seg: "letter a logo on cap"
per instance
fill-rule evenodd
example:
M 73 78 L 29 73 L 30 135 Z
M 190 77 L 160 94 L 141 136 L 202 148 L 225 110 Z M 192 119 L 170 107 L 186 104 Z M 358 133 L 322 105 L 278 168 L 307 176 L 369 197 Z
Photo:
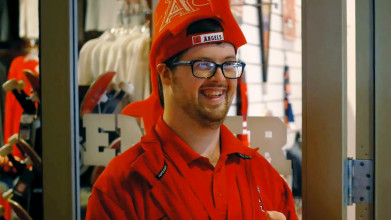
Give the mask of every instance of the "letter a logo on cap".
M 199 8 L 195 8 L 195 7 L 208 5 L 209 3 L 201 5 L 195 5 L 193 0 L 193 6 L 190 2 L 190 0 L 165 0 L 165 1 L 168 5 L 162 22 L 159 31 L 161 31 L 164 27 L 168 25 L 175 16 L 179 16 L 179 17 L 199 10 Z

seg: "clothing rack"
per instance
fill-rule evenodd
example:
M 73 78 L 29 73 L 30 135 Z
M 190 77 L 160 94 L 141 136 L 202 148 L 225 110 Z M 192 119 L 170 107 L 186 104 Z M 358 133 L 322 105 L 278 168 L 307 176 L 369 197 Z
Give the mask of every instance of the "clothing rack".
M 238 4 L 232 4 L 230 5 L 231 7 L 244 6 L 262 7 L 264 5 L 274 5 L 276 9 L 277 7 L 278 9 L 279 4 L 275 2 L 264 2 L 262 3 L 258 3 L 252 4 L 248 3 Z
M 128 6 L 124 8 L 123 9 L 131 13 L 132 14 L 139 14 L 139 13 L 148 15 L 152 14 L 152 12 L 146 0 L 116 0 L 124 2 L 124 6 Z
M 116 1 L 121 1 L 124 3 L 118 13 L 118 22 L 116 22 L 122 26 L 130 26 L 141 25 L 145 26 L 150 24 L 148 22 L 150 19 L 151 14 L 152 16 L 152 12 L 148 5 L 147 1 L 145 0 L 118 0 Z

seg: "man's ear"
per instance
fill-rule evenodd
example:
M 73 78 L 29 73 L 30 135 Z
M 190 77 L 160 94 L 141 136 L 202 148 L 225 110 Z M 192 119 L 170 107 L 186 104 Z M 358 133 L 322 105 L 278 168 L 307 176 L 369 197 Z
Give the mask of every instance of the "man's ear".
M 169 85 L 171 84 L 172 80 L 172 74 L 171 70 L 166 64 L 162 63 L 161 63 L 156 66 L 156 68 L 157 72 L 160 76 L 162 83 L 162 84 Z

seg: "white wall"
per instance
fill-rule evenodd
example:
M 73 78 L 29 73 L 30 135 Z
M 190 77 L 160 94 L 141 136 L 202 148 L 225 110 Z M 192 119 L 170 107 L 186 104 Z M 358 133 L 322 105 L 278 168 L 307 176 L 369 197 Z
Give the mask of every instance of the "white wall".
M 243 6 L 243 21 L 241 27 L 246 37 L 248 44 L 242 47 L 239 51 L 239 55 L 240 59 L 247 63 L 246 70 L 246 79 L 248 86 L 248 91 L 249 107 L 248 112 L 249 116 L 260 116 L 268 108 L 274 115 L 283 119 L 284 115 L 284 107 L 283 103 L 284 93 L 284 64 L 288 65 L 290 69 L 290 74 L 291 92 L 290 99 L 292 106 L 295 119 L 295 126 L 297 130 L 301 130 L 302 126 L 302 67 L 301 44 L 301 0 L 295 0 L 296 26 L 296 39 L 293 41 L 284 40 L 282 32 L 282 0 L 273 0 L 272 2 L 277 4 L 277 7 L 272 6 L 272 12 L 270 20 L 270 40 L 269 61 L 267 91 L 265 95 L 262 92 L 264 86 L 262 83 L 262 68 L 260 54 L 260 41 L 258 25 L 258 12 L 255 6 Z M 295 134 L 294 130 L 288 130 L 287 146 L 291 146 L 294 142 Z M 235 115 L 236 111 L 235 102 L 230 110 L 229 115 Z M 246 0 L 245 3 L 255 4 L 257 0 Z

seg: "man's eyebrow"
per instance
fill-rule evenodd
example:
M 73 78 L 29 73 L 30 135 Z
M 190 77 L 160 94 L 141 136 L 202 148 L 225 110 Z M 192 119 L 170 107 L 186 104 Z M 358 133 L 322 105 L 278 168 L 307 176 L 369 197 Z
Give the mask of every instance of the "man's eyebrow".
M 232 59 L 236 60 L 236 56 L 226 56 L 228 57 L 224 57 L 223 60 L 227 60 Z M 201 57 L 197 59 L 201 60 L 215 60 L 213 58 L 209 57 Z
M 236 61 L 236 56 L 227 56 L 225 59 L 225 60 L 230 59 L 235 59 Z

